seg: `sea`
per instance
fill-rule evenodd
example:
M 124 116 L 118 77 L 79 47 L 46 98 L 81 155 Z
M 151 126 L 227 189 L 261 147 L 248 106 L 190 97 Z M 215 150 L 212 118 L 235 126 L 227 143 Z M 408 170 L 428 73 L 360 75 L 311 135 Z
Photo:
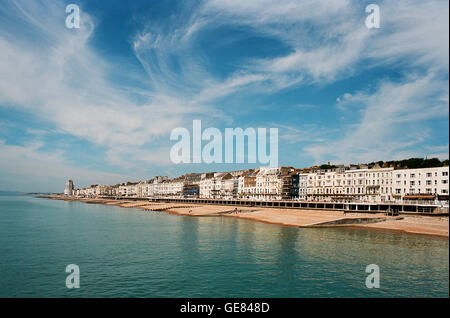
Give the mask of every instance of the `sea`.
M 296 228 L 228 217 L 201 217 L 183 216 L 137 209 L 37 198 L 33 196 L 4 193 L 0 196 L 0 297 L 222 297 L 286 297 L 291 298 L 314 297 L 449 297 L 449 238 L 366 229 L 344 228 Z

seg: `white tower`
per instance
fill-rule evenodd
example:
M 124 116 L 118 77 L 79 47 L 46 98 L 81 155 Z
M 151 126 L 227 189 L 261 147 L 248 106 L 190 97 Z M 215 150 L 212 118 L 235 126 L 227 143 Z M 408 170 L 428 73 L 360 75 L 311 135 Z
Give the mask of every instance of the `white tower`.
M 65 185 L 64 195 L 72 195 L 73 193 L 74 185 L 73 187 L 73 182 L 72 180 L 68 180 Z

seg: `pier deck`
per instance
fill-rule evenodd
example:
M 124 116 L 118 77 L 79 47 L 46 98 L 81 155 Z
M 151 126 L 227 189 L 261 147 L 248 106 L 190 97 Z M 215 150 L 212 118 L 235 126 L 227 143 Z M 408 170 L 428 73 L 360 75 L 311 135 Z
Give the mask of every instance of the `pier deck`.
M 282 201 L 231 200 L 215 199 L 181 198 L 134 198 L 137 200 L 147 200 L 151 202 L 178 203 L 217 205 L 237 206 L 242 207 L 264 207 L 290 209 L 325 210 L 342 211 L 346 213 L 387 213 L 395 215 L 400 214 L 445 215 L 449 215 L 449 208 L 430 204 L 416 204 L 394 203 L 343 203 L 321 202 Z

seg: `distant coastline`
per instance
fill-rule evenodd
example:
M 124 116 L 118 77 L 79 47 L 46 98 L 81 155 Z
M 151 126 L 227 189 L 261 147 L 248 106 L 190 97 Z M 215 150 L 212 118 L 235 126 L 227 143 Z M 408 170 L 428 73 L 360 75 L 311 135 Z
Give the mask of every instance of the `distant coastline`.
M 12 191 L 0 190 L 0 195 L 19 195 L 24 194 L 23 192 L 19 191 Z
M 28 192 L 20 191 L 4 190 L 0 190 L 0 195 L 35 195 L 33 196 L 41 195 L 60 195 L 60 193 L 42 192 Z

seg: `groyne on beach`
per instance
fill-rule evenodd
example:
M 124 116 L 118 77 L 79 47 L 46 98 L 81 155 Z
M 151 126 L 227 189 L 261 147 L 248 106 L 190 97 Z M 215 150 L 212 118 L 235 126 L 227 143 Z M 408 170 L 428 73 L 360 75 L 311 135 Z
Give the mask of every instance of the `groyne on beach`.
M 428 216 L 418 215 L 390 216 L 385 213 L 345 213 L 345 211 L 301 209 L 245 206 L 213 205 L 194 203 L 171 202 L 124 199 L 117 200 L 102 198 L 83 198 L 60 195 L 41 195 L 40 198 L 44 198 L 71 201 L 77 201 L 94 204 L 100 204 L 116 206 L 127 208 L 136 208 L 151 211 L 163 211 L 170 213 L 195 217 L 233 217 L 281 225 L 306 228 L 311 227 L 347 227 L 397 231 L 401 232 L 449 237 L 449 221 L 448 216 Z

